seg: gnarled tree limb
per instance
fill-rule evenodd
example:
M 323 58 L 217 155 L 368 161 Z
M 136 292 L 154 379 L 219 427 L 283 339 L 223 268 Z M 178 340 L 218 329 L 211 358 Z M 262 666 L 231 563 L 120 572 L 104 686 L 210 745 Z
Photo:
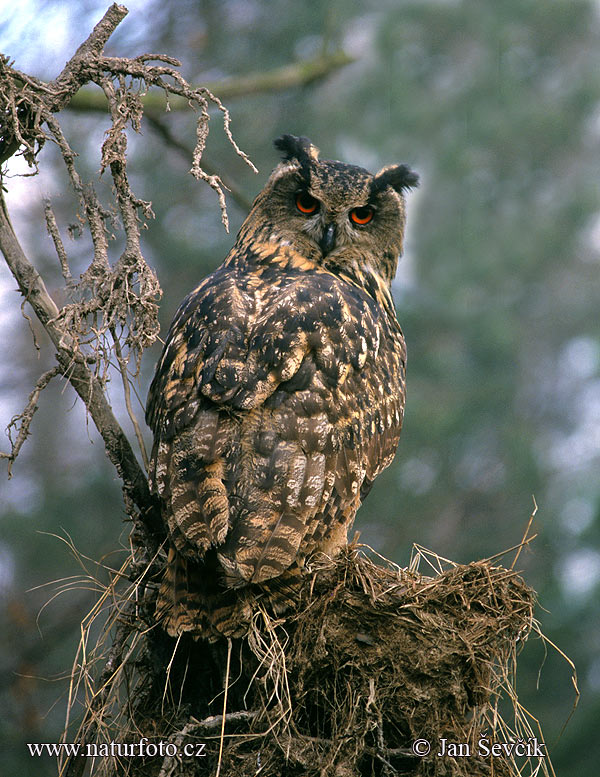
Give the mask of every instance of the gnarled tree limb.
M 43 279 L 27 258 L 17 238 L 9 218 L 4 197 L 0 198 L 0 248 L 23 296 L 29 303 L 55 346 L 60 370 L 69 380 L 75 390 L 82 399 L 103 439 L 109 457 L 123 481 L 124 490 L 147 519 L 153 532 L 159 527 L 158 516 L 152 519 L 154 502 L 150 494 L 146 477 L 139 465 L 127 438 L 114 415 L 99 381 L 93 374 L 85 362 L 85 358 L 70 335 L 56 323 L 60 311 L 46 288 Z
M 58 77 L 48 84 L 53 96 L 47 107 L 54 112 L 58 112 L 68 103 L 81 86 L 90 80 L 90 65 L 94 65 L 96 60 L 101 56 L 105 45 L 116 28 L 128 13 L 128 9 L 124 6 L 113 3 L 101 19 L 95 26 L 91 34 L 78 48 L 74 55 L 68 61 Z M 103 108 L 106 112 L 106 102 Z
M 252 94 L 275 91 L 308 85 L 327 76 L 336 70 L 355 61 L 353 57 L 342 51 L 337 51 L 330 54 L 321 55 L 314 59 L 277 68 L 265 72 L 229 78 L 216 82 L 206 83 L 205 88 L 226 100 Z M 107 106 L 105 98 L 101 91 L 85 86 L 74 95 L 68 106 L 70 109 L 82 111 L 98 111 L 105 112 Z M 146 115 L 156 115 L 164 112 L 167 106 L 167 96 L 156 92 L 151 92 L 142 97 Z M 168 105 L 171 110 L 184 110 L 188 108 L 187 100 L 176 95 L 168 95 Z
M 62 318 L 62 313 L 48 292 L 42 278 L 23 251 L 11 223 L 4 198 L 0 192 L 0 248 L 24 298 L 30 305 L 55 347 L 59 370 L 69 381 L 84 403 L 104 441 L 107 454 L 122 480 L 125 498 L 135 505 L 146 528 L 152 535 L 160 530 L 161 524 L 155 500 L 150 493 L 146 476 L 136 458 L 129 441 L 115 417 L 99 378 L 90 368 L 86 354 L 81 348 L 76 332 L 70 330 Z M 40 126 L 44 122 L 53 130 L 60 131 L 51 114 L 62 109 L 81 86 L 93 77 L 107 40 L 128 12 L 125 7 L 113 4 L 53 82 L 46 84 L 33 77 L 13 71 L 4 58 L 2 64 L 7 76 L 16 85 L 21 82 L 23 93 L 15 101 L 8 78 L 5 84 L 9 101 L 7 111 L 2 125 L 3 161 L 23 146 L 30 152 L 29 161 L 35 161 L 35 142 L 40 148 L 45 138 Z M 75 189 L 81 197 L 85 192 L 73 166 L 73 153 L 66 142 L 61 147 Z M 60 256 L 63 275 L 68 267 L 65 256 Z M 101 222 L 97 231 L 104 237 L 104 229 Z M 149 538 L 150 547 L 156 547 L 156 541 Z M 91 209 L 84 197 L 86 213 Z M 23 134 L 18 125 L 24 126 Z
M 80 222 L 87 225 L 94 245 L 91 263 L 78 282 L 73 281 L 66 253 L 49 205 L 46 209 L 47 222 L 72 301 L 58 308 L 31 262 L 27 259 L 12 228 L 4 199 L 0 203 L 0 247 L 23 295 L 29 303 L 54 344 L 60 372 L 69 380 L 86 406 L 103 439 L 109 457 L 123 481 L 127 507 L 135 504 L 147 529 L 159 531 L 162 524 L 144 472 L 113 413 L 104 390 L 109 364 L 116 353 L 124 381 L 128 381 L 127 363 L 133 355 L 138 370 L 142 350 L 158 337 L 157 302 L 161 292 L 155 274 L 146 264 L 140 246 L 140 221 L 153 217 L 151 204 L 137 197 L 130 188 L 126 166 L 127 126 L 138 132 L 143 109 L 139 87 L 131 83 L 137 79 L 168 94 L 180 97 L 197 112 L 197 143 L 192 152 L 192 175 L 205 181 L 218 193 L 224 224 L 228 224 L 223 189 L 219 177 L 202 169 L 201 158 L 208 133 L 208 104 L 213 104 L 222 112 L 225 132 L 237 154 L 256 169 L 231 136 L 229 113 L 222 102 L 204 87 L 193 89 L 176 69 L 180 64 L 169 56 L 144 54 L 131 58 L 106 57 L 103 50 L 110 36 L 128 12 L 124 6 L 113 4 L 56 78 L 48 83 L 13 69 L 7 57 L 0 55 L 0 162 L 21 149 L 29 165 L 37 165 L 37 155 L 49 136 L 58 145 L 72 186 L 81 204 Z M 101 169 L 110 168 L 116 195 L 116 209 L 104 209 L 91 186 L 82 181 L 74 165 L 76 155 L 65 138 L 54 114 L 64 108 L 84 83 L 95 83 L 103 88 L 103 110 L 108 106 L 112 124 L 103 143 Z M 126 236 L 126 246 L 117 261 L 110 263 L 107 228 L 118 212 Z M 12 461 L 15 451 L 6 456 Z

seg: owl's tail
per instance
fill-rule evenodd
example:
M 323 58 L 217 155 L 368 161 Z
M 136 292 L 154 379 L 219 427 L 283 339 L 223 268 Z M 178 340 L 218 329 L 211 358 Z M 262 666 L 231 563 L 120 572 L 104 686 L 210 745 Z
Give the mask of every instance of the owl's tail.
M 277 617 L 297 607 L 303 580 L 302 569 L 298 564 L 294 564 L 281 575 L 265 582 L 232 588 L 223 587 L 215 554 L 208 553 L 204 561 L 198 562 L 188 559 L 171 546 L 162 582 L 159 589 L 155 616 L 170 636 L 176 637 L 183 633 L 189 633 L 196 639 L 202 638 L 213 642 L 224 637 L 242 637 L 249 631 L 252 621 L 263 610 L 271 616 Z

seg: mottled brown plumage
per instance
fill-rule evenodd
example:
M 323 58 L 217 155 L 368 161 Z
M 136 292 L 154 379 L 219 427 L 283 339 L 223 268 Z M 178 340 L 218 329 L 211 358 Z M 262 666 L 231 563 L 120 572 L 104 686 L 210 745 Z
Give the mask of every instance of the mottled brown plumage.
M 403 190 L 417 184 L 417 176 L 403 165 L 385 168 L 374 176 L 362 168 L 318 159 L 318 150 L 307 139 L 284 136 L 275 143 L 285 155 L 256 199 L 227 259 L 184 300 L 173 321 L 148 396 L 147 420 L 154 432 L 150 482 L 161 498 L 171 546 L 168 568 L 159 595 L 158 612 L 170 634 L 210 632 L 209 624 L 228 635 L 238 631 L 234 606 L 240 587 L 274 599 L 276 590 L 290 598 L 290 581 L 313 550 L 334 554 L 343 546 L 356 512 L 378 474 L 390 464 L 398 445 L 405 400 L 405 345 L 389 291 L 402 247 L 405 217 Z

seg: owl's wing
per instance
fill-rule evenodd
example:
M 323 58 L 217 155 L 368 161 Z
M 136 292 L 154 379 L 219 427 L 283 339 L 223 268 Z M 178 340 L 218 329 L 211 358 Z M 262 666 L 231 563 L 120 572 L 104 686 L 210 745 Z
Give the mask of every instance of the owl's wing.
M 213 543 L 230 582 L 262 581 L 280 574 L 300 555 L 318 547 L 326 551 L 342 544 L 363 492 L 392 458 L 398 443 L 404 400 L 404 343 L 397 323 L 386 315 L 368 294 L 324 271 L 295 278 L 283 277 L 254 296 L 252 305 L 234 277 L 225 273 L 193 292 L 175 320 L 150 393 L 148 419 L 155 430 L 154 481 L 169 505 L 167 519 L 176 548 L 201 554 Z

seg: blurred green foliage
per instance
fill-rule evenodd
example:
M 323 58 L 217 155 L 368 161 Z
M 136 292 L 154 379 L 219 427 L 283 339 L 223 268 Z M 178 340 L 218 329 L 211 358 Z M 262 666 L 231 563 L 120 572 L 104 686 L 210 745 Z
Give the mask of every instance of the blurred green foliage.
M 461 563 L 493 555 L 520 542 L 535 498 L 539 506 L 533 529 L 540 534 L 517 564 L 539 593 L 542 629 L 577 663 L 582 698 L 579 711 L 558 739 L 574 701 L 569 666 L 551 649 L 535 688 L 545 649 L 530 643 L 520 658 L 520 699 L 541 722 L 559 776 L 592 774 L 599 754 L 594 725 L 600 715 L 600 520 L 600 332 L 597 319 L 600 294 L 600 22 L 598 5 L 590 0 L 336 1 L 298 4 L 287 0 L 139 1 L 109 43 L 109 50 L 129 57 L 153 49 L 182 59 L 184 76 L 195 83 L 245 75 L 344 48 L 356 61 L 314 85 L 229 100 L 235 138 L 262 171 L 256 178 L 232 152 L 214 114 L 205 159 L 252 199 L 277 160 L 271 140 L 283 132 L 308 135 L 330 157 L 376 169 L 390 162 L 407 162 L 421 173 L 422 187 L 410 197 L 407 248 L 394 289 L 409 355 L 407 414 L 398 456 L 374 488 L 355 522 L 363 540 L 402 565 L 408 562 L 413 541 Z M 7 602 L 0 641 L 2 735 L 14 750 L 3 756 L 7 775 L 31 772 L 23 741 L 57 741 L 65 704 L 52 702 L 67 686 L 36 679 L 68 669 L 89 591 L 63 595 L 41 615 L 41 638 L 35 627 L 35 611 L 51 594 L 25 589 L 81 571 L 60 542 L 35 531 L 68 532 L 81 550 L 96 558 L 124 543 L 119 486 L 96 435 L 77 408 L 68 414 L 71 395 L 57 386 L 47 391 L 11 483 L 0 483 L 6 508 L 1 520 L 0 583 Z M 145 123 L 142 136 L 131 139 L 130 168 L 138 196 L 152 200 L 156 216 L 145 238 L 146 254 L 156 268 L 165 292 L 160 316 L 165 328 L 183 296 L 223 259 L 234 238 L 223 231 L 214 193 L 187 175 L 190 164 Z M 28 7 L 39 12 L 37 39 L 26 48 L 13 36 L 7 55 L 28 57 L 32 74 L 49 77 L 44 49 L 53 46 L 52 19 L 63 25 L 63 62 L 106 8 L 90 1 L 70 16 L 58 0 L 39 0 Z M 4 425 L 23 401 L 40 371 L 25 323 L 16 316 L 5 324 L 0 381 Z M 63 120 L 84 172 L 95 177 L 106 118 L 65 112 Z M 37 200 L 28 203 L 30 252 L 47 276 L 59 286 Z M 163 119 L 182 142 L 193 145 L 194 127 L 189 114 L 167 115 Z M 73 215 L 60 184 L 50 191 L 67 224 Z M 144 397 L 158 351 L 147 352 L 139 391 Z M 233 232 L 242 224 L 243 208 L 229 204 Z M 35 774 L 53 774 L 53 765 L 39 762 Z M 85 249 L 68 246 L 84 267 Z M 56 163 L 49 151 L 41 166 Z

